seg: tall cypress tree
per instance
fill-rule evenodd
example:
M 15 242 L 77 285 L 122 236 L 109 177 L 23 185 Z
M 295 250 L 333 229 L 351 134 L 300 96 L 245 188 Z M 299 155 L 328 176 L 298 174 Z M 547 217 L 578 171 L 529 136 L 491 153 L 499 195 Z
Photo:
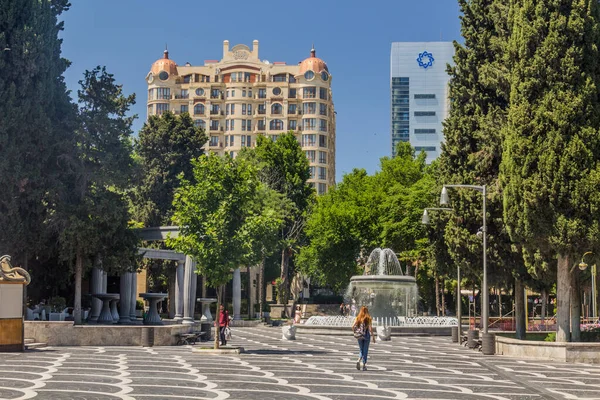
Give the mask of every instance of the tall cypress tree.
M 449 86 L 451 103 L 449 116 L 444 123 L 445 141 L 440 159 L 440 184 L 464 184 L 487 185 L 487 196 L 488 280 L 504 287 L 512 286 L 511 272 L 521 276 L 525 274 L 522 259 L 516 251 L 504 229 L 501 195 L 498 183 L 499 167 L 502 157 L 502 137 L 500 128 L 505 124 L 509 93 L 505 62 L 503 56 L 508 39 L 507 22 L 507 6 L 500 0 L 459 0 L 462 13 L 461 22 L 461 33 L 464 38 L 464 46 L 455 42 L 454 64 L 448 71 L 451 77 Z M 454 217 L 450 216 L 446 229 L 445 239 L 454 262 L 464 268 L 467 277 L 478 278 L 482 275 L 482 242 L 475 234 L 482 225 L 482 199 L 480 194 L 471 190 L 458 189 L 452 191 Z M 524 318 L 519 318 L 517 331 L 524 335 Z M 517 306 L 517 310 L 523 310 L 523 304 Z
M 47 220 L 53 213 L 63 182 L 64 174 L 73 159 L 75 148 L 74 132 L 75 109 L 70 100 L 62 75 L 69 63 L 60 56 L 61 40 L 57 37 L 64 25 L 58 19 L 62 12 L 68 9 L 68 0 L 39 1 L 35 0 L 3 0 L 0 9 L 0 154 L 0 185 L 2 192 L 0 199 L 0 247 L 3 252 L 12 254 L 26 267 L 28 260 L 38 255 L 43 249 L 44 237 L 48 231 Z
M 557 341 L 569 341 L 571 329 L 576 340 L 579 329 L 579 313 L 571 311 L 572 265 L 584 251 L 597 249 L 600 239 L 598 221 L 599 200 L 596 194 L 600 159 L 600 136 L 598 130 L 600 115 L 598 94 L 599 62 L 598 46 L 599 42 L 598 5 L 597 0 L 511 0 L 509 18 L 511 34 L 508 50 L 511 90 L 502 171 L 505 219 L 511 238 L 522 243 L 526 262 L 530 263 L 548 253 L 556 254 L 558 259 L 557 294 Z M 576 318 L 570 322 L 570 313 Z

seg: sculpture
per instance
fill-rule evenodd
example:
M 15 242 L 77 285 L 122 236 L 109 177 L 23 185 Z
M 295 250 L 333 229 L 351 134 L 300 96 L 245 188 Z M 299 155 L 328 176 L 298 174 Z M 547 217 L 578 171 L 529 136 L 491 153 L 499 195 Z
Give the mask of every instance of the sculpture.
M 0 256 L 0 280 L 19 282 L 23 282 L 27 285 L 31 282 L 31 278 L 29 274 L 25 269 L 18 267 L 13 268 L 10 262 L 12 258 L 8 255 Z

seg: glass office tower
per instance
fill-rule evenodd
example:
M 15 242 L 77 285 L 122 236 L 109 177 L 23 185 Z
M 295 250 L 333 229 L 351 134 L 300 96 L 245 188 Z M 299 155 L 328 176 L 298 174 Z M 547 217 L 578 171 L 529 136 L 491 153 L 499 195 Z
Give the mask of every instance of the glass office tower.
M 449 77 L 446 71 L 447 64 L 452 64 L 454 49 L 452 42 L 393 42 L 391 52 L 391 150 L 393 155 L 398 142 L 410 142 L 417 152 L 426 151 L 428 164 L 440 155 L 440 145 L 444 139 L 442 128 L 442 121 L 447 117 L 449 109 L 448 92 L 448 85 Z

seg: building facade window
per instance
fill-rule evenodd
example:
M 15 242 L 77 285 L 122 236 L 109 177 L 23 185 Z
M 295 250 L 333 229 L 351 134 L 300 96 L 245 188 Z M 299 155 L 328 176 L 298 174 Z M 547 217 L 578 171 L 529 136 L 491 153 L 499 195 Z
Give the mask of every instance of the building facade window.
M 316 134 L 303 134 L 302 137 L 302 141 L 301 145 L 304 146 L 315 146 L 316 144 Z
M 312 166 L 311 167 L 310 165 L 309 170 L 310 179 L 314 179 L 316 175 L 316 167 Z
M 180 113 L 188 113 L 189 111 L 189 105 L 180 105 Z
M 436 112 L 434 111 L 415 111 L 414 114 L 414 116 L 435 116 L 436 114 Z
M 211 89 L 211 99 L 217 99 L 221 97 L 220 94 L 220 90 L 218 89 Z
M 266 89 L 258 89 L 258 98 L 264 99 L 265 97 L 266 99 Z
M 318 179 L 325 180 L 326 180 L 326 168 L 324 167 L 318 167 L 318 171 L 319 175 L 318 174 Z
M 217 136 L 212 136 L 211 135 L 209 144 L 211 147 L 215 147 L 219 145 L 219 137 Z
M 314 102 L 307 102 L 303 103 L 303 114 L 316 114 L 316 103 Z
M 294 88 L 290 88 L 288 94 L 289 92 L 289 98 L 296 98 L 297 96 L 297 90 Z
M 319 183 L 318 186 L 318 191 L 317 193 L 321 195 L 321 194 L 325 194 L 327 190 L 327 185 L 324 183 Z
M 265 130 L 265 121 L 263 120 L 257 122 L 257 129 L 263 131 L 261 130 Z
M 414 99 L 435 99 L 436 97 L 436 95 L 434 94 L 414 94 Z
M 277 87 L 274 87 L 272 91 L 273 95 L 278 96 L 279 96 L 283 93 L 282 92 L 281 88 Z
M 297 121 L 295 120 L 289 120 L 288 122 L 289 130 L 297 130 Z
M 275 82 L 286 82 L 286 74 L 277 74 L 272 77 L 272 81 Z
M 392 77 L 391 93 L 392 113 L 392 144 L 393 152 L 394 154 L 398 142 L 402 141 L 405 142 L 409 141 L 410 134 L 409 136 L 410 127 L 409 122 L 410 118 L 409 97 L 409 84 L 410 82 L 408 77 Z
M 302 129 L 305 130 L 316 130 L 316 119 L 314 118 L 306 118 L 302 120 Z
M 319 147 L 327 148 L 327 136 L 323 135 L 319 135 Z
M 316 151 L 314 150 L 308 150 L 306 151 L 305 152 L 306 156 L 310 163 L 311 162 L 315 162 L 316 158 Z
M 296 114 L 297 108 L 297 104 L 288 104 L 288 114 Z
M 241 129 L 242 131 L 246 131 L 246 120 L 242 120 Z
M 273 103 L 271 107 L 271 114 L 282 114 L 282 105 L 278 103 Z
M 242 107 L 241 110 L 242 115 L 246 115 L 247 106 L 246 104 L 242 104 L 241 107 Z
M 156 106 L 156 115 L 161 115 L 165 112 L 169 110 L 169 104 L 167 103 L 157 103 Z
M 206 122 L 204 120 L 198 119 L 193 121 L 195 126 L 200 128 L 204 130 L 206 126 Z
M 323 103 L 320 103 L 319 106 L 319 114 L 325 116 L 327 116 L 327 105 Z
M 319 98 L 324 100 L 328 100 L 328 89 L 326 88 L 320 88 L 319 91 Z
M 414 132 L 416 134 L 434 134 L 436 133 L 436 129 L 415 129 Z
M 322 151 L 319 151 L 319 163 L 323 164 L 327 164 L 327 153 Z
M 282 130 L 284 129 L 284 125 L 283 121 L 278 119 L 275 119 L 270 121 L 270 130 Z
M 322 132 L 326 132 L 327 130 L 327 120 L 321 119 L 319 121 L 319 130 Z
M 157 94 L 156 100 L 157 99 L 159 100 L 164 99 L 171 99 L 170 88 L 156 88 Z
M 306 87 L 304 88 L 303 89 L 303 98 L 308 99 L 312 99 L 316 97 L 316 87 Z
M 211 120 L 210 125 L 210 130 L 219 130 L 219 121 Z
M 194 115 L 203 115 L 205 112 L 205 108 L 203 104 L 196 104 L 194 107 Z
M 422 152 L 420 151 L 431 152 L 436 151 L 436 147 L 434 146 L 414 146 L 415 152 Z

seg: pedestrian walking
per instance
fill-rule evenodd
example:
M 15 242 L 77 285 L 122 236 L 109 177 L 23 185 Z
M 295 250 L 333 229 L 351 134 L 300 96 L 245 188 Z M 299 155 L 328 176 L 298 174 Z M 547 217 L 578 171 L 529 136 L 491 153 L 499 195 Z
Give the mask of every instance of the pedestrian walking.
M 340 315 L 343 316 L 344 316 L 345 310 L 345 304 L 343 303 L 341 303 L 339 310 Z
M 359 357 L 356 363 L 356 367 L 359 371 L 362 367 L 363 372 L 367 370 L 367 361 L 369 345 L 372 337 L 373 343 L 375 340 L 372 329 L 372 318 L 369 313 L 367 307 L 363 306 L 360 310 L 358 315 L 355 320 L 352 328 L 354 335 L 358 342 L 359 350 Z
M 229 315 L 223 304 L 220 305 L 219 320 L 219 324 L 220 330 L 219 334 L 220 340 L 220 345 L 227 345 L 226 330 L 229 326 Z
M 294 324 L 300 324 L 301 322 L 301 314 L 302 314 L 300 305 L 297 305 L 295 312 L 294 319 Z

